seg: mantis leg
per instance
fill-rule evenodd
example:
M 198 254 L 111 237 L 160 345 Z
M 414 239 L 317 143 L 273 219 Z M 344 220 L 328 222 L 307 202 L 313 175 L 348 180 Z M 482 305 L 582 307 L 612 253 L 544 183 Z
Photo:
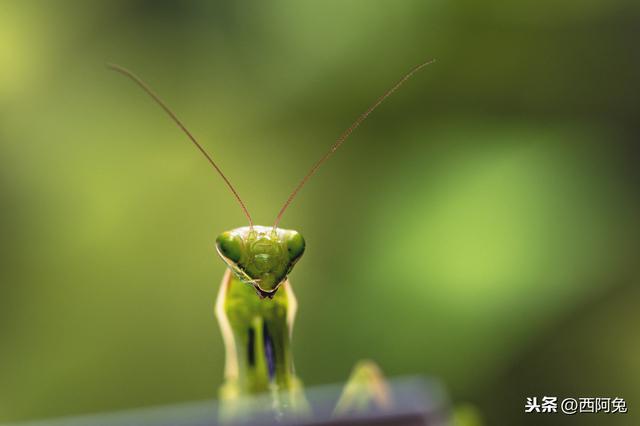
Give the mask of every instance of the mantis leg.
M 223 278 L 216 303 L 216 315 L 221 329 L 226 351 L 225 372 L 225 381 L 220 390 L 220 416 L 222 421 L 244 421 L 268 413 L 276 419 L 306 417 L 309 411 L 302 384 L 295 374 L 290 340 L 297 303 L 289 282 L 285 281 L 273 299 L 259 298 L 251 286 L 236 279 L 228 269 Z
M 375 362 L 364 360 L 356 364 L 352 371 L 350 378 L 345 386 L 334 411 L 334 416 L 341 416 L 347 414 L 360 413 L 387 409 L 392 407 L 392 400 L 390 391 L 386 381 L 380 369 Z

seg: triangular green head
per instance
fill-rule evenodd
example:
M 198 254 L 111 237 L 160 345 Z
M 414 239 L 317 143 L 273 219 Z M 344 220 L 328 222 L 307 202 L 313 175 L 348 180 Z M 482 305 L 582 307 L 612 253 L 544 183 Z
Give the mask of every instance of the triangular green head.
M 227 231 L 219 235 L 216 240 L 217 252 L 239 280 L 252 285 L 260 297 L 273 297 L 281 284 L 286 280 L 293 267 L 305 251 L 305 242 L 301 234 L 296 231 L 270 227 L 258 226 L 251 227 L 247 226 Z

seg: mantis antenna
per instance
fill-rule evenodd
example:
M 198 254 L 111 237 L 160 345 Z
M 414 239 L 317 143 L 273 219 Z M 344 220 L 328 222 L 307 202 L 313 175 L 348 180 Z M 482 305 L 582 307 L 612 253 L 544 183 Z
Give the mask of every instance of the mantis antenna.
M 331 147 L 311 168 L 298 184 L 288 198 L 279 212 L 274 224 L 274 229 L 277 227 L 284 213 L 298 193 L 307 182 L 317 171 L 322 164 L 326 162 L 364 120 L 387 98 L 397 90 L 400 86 L 417 72 L 424 67 L 435 62 L 434 58 L 416 66 L 406 74 L 394 85 L 381 96 L 345 130 Z
M 107 63 L 107 67 L 112 70 L 120 73 L 131 79 L 147 93 L 170 117 L 187 136 L 196 147 L 205 157 L 221 177 L 224 181 L 237 200 L 249 222 L 250 227 L 253 228 L 253 222 L 247 208 L 238 193 L 225 175 L 202 146 L 176 115 L 152 89 L 139 77 L 130 71 L 118 65 Z

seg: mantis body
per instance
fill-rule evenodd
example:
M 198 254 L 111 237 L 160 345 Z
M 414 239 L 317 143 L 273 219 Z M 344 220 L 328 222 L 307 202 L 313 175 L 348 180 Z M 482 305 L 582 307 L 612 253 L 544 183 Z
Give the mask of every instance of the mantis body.
M 149 86 L 133 73 L 117 65 L 107 65 L 112 69 L 132 79 L 158 103 L 183 131 L 218 173 L 236 198 L 250 225 L 221 233 L 216 240 L 216 251 L 228 267 L 222 279 L 214 310 L 222 332 L 226 354 L 224 374 L 225 381 L 220 390 L 221 409 L 220 415 L 223 422 L 247 421 L 267 414 L 277 420 L 310 417 L 310 409 L 305 397 L 302 383 L 295 374 L 291 344 L 291 337 L 297 304 L 288 276 L 305 251 L 305 241 L 299 232 L 278 227 L 284 213 L 299 191 L 323 163 L 333 154 L 372 111 L 416 72 L 434 61 L 430 60 L 415 67 L 379 98 L 342 134 L 325 155 L 318 160 L 298 184 L 284 204 L 272 226 L 258 226 L 254 224 L 245 205 L 235 189 L 212 158 L 183 124 Z M 367 409 L 372 406 L 383 408 L 391 404 L 390 396 L 379 369 L 372 362 L 361 362 L 355 368 L 336 407 L 336 414 Z M 263 394 L 260 399 L 246 398 Z

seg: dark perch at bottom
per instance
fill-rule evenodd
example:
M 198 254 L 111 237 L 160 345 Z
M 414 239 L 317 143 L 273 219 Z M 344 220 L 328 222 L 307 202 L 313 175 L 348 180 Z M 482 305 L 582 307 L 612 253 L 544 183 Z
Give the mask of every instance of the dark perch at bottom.
M 330 417 L 341 391 L 342 385 L 331 385 L 308 388 L 306 389 L 315 417 L 308 421 L 295 423 L 253 422 L 249 424 L 259 426 L 282 425 L 317 426 L 362 426 L 366 425 L 377 426 L 447 426 L 450 415 L 448 400 L 443 388 L 438 382 L 413 378 L 403 378 L 389 381 L 395 406 L 391 409 L 338 418 Z M 14 426 L 129 426 L 217 426 L 217 403 L 213 400 L 122 411 L 101 414 L 77 416 L 46 420 L 10 424 Z M 264 403 L 268 404 L 270 400 L 266 396 Z M 260 403 L 260 397 L 256 397 L 256 403 Z

